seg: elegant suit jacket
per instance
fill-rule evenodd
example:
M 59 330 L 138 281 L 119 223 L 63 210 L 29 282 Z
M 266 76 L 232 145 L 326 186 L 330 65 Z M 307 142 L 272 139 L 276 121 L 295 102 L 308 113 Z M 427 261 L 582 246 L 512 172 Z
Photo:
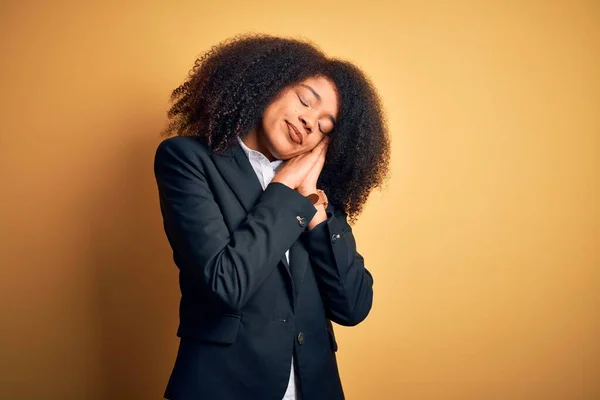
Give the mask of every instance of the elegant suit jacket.
M 356 325 L 366 317 L 372 305 L 372 275 L 365 269 L 363 257 L 357 252 L 354 236 L 343 211 L 331 203 L 327 208 L 328 219 L 308 232 L 305 227 L 317 212 L 311 201 L 282 183 L 272 182 L 263 190 L 247 157 L 238 143 L 222 154 L 213 153 L 200 138 L 177 136 L 163 141 L 157 148 L 154 166 L 165 230 L 179 273 L 181 296 L 178 335 L 181 339 L 175 365 L 164 396 L 172 400 L 187 399 L 228 400 L 246 399 L 281 400 L 288 384 L 291 357 L 293 353 L 303 400 L 335 400 L 344 398 L 335 356 L 337 348 L 331 321 L 347 326 Z M 289 248 L 289 266 L 285 254 Z

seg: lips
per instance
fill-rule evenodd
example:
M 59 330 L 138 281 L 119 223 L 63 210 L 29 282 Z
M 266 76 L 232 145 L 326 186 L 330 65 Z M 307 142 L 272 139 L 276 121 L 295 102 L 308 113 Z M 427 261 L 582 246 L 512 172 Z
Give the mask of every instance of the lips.
M 295 143 L 302 144 L 303 142 L 303 137 L 295 126 L 291 124 L 286 121 L 287 126 L 288 124 L 289 132 L 290 136 Z

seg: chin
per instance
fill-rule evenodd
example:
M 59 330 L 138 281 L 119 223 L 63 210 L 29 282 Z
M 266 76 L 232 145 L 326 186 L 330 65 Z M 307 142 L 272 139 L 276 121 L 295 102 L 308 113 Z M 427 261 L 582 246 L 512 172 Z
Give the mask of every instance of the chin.
M 285 140 L 281 140 L 273 146 L 270 150 L 272 155 L 276 158 L 282 160 L 286 160 L 291 158 L 299 154 L 298 150 L 293 146 Z
M 291 154 L 289 150 L 287 151 L 279 151 L 274 149 L 271 153 L 276 159 L 282 160 L 286 160 L 291 158 L 295 155 L 293 154 Z

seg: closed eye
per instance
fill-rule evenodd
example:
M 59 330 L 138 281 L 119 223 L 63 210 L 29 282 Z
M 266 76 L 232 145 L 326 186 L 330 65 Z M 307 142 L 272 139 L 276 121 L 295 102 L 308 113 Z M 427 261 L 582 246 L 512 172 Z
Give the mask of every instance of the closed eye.
M 305 103 L 299 95 L 297 96 L 299 100 L 301 103 L 302 104 L 307 107 L 308 107 L 308 104 Z
M 306 107 L 309 107 L 309 105 L 305 103 L 299 95 L 297 95 L 298 98 L 301 103 L 302 104 Z M 326 134 L 321 128 L 321 126 L 322 125 L 318 124 L 319 130 L 322 134 Z

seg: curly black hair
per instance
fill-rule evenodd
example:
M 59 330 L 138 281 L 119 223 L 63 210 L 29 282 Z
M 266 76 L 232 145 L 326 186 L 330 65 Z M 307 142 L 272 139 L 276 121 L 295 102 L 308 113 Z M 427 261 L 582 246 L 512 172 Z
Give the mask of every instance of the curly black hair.
M 311 77 L 321 76 L 329 79 L 335 84 L 340 100 L 340 107 L 335 128 L 329 135 L 332 139 L 329 144 L 325 164 L 318 180 L 318 187 L 324 189 L 331 203 L 342 209 L 348 216 L 350 223 L 354 223 L 370 193 L 374 188 L 382 186 L 387 177 L 390 155 L 390 143 L 387 130 L 387 125 L 380 99 L 371 81 L 358 67 L 347 61 L 327 57 L 317 45 L 305 39 L 293 39 L 253 33 L 238 35 L 225 40 L 213 47 L 196 60 L 184 83 L 172 91 L 171 98 L 172 105 L 167 114 L 169 122 L 162 135 L 167 136 L 175 135 L 194 136 L 202 138 L 213 152 L 220 152 L 236 144 L 238 136 L 242 138 L 258 125 L 265 109 L 283 89 Z

